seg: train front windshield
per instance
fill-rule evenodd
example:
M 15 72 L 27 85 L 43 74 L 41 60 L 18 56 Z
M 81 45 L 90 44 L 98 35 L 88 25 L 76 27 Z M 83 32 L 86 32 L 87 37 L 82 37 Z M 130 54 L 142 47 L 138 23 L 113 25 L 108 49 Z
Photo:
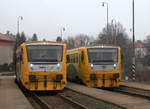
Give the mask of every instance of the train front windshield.
M 28 45 L 27 47 L 28 61 L 31 62 L 58 62 L 62 61 L 62 59 L 63 47 L 60 45 Z
M 102 63 L 106 62 L 107 64 L 107 62 L 112 63 L 119 61 L 118 60 L 117 56 L 118 58 L 118 49 L 116 48 L 88 48 L 87 51 L 88 49 L 88 53 L 89 63 Z

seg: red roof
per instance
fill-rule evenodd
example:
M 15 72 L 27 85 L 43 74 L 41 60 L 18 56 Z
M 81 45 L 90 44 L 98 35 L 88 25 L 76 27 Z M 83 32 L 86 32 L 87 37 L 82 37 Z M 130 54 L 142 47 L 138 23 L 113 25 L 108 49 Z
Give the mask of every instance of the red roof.
M 14 42 L 14 40 L 9 37 L 5 35 L 0 33 L 0 40 L 9 41 Z

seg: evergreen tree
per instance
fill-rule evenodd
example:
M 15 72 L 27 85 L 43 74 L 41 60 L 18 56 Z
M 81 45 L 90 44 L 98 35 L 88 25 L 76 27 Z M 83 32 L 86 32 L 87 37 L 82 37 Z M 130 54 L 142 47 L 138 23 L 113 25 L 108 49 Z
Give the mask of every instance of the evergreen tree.
M 24 32 L 22 32 L 21 35 L 19 43 L 21 43 L 19 45 L 26 41 L 26 37 Z
M 46 41 L 45 37 L 44 39 L 43 37 L 43 41 Z
M 62 42 L 62 39 L 59 35 L 56 40 L 56 42 Z
M 38 41 L 38 38 L 35 32 L 32 37 L 32 41 Z

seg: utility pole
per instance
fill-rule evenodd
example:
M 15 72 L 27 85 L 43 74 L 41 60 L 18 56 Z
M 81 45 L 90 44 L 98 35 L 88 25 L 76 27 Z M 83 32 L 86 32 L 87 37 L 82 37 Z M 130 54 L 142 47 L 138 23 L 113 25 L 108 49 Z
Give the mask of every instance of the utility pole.
M 106 2 L 102 2 L 102 4 L 103 8 L 106 4 L 107 8 L 107 33 L 108 31 L 108 25 L 109 19 L 108 21 L 109 17 L 108 19 L 109 15 L 108 17 L 109 13 L 108 8 L 108 3 Z
M 107 2 L 102 2 L 102 6 L 105 7 L 106 4 L 107 8 L 107 34 L 109 30 L 108 26 L 109 20 L 108 21 L 109 17 L 108 4 Z M 109 42 L 109 37 L 106 38 L 107 42 L 108 44 Z
M 132 17 L 133 23 L 133 53 L 132 66 L 132 77 L 134 78 L 132 78 L 134 82 L 136 78 L 134 77 L 136 76 L 135 73 L 135 18 L 134 5 L 134 0 L 132 2 L 132 12 L 133 10 L 132 15 L 133 19 Z
M 117 30 L 116 30 L 117 29 L 116 27 L 117 27 L 117 21 L 115 19 L 112 19 L 112 25 L 114 21 L 113 32 L 115 33 L 113 35 L 114 35 L 114 38 L 112 40 L 114 42 L 114 45 L 116 45 L 116 40 L 117 40 L 116 35 L 117 35 Z M 114 41 L 113 40 L 114 40 Z
M 60 31 L 60 36 L 62 41 L 63 39 L 62 40 L 63 37 L 63 31 L 67 30 L 63 27 L 62 27 Z
M 17 34 L 19 34 L 19 20 L 23 20 L 23 17 L 21 16 L 20 15 L 17 19 Z

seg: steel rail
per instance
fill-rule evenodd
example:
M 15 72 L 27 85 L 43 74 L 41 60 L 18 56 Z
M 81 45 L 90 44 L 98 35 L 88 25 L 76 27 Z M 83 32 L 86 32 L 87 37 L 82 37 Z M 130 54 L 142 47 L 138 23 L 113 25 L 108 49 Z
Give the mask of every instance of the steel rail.
M 51 109 L 48 104 L 44 101 L 38 96 L 36 94 L 32 94 L 33 99 L 40 105 L 42 109 Z
M 58 94 L 59 98 L 60 97 L 70 104 L 72 104 L 74 108 L 75 107 L 77 109 L 87 109 L 89 108 L 85 106 L 75 101 L 74 101 L 68 97 L 67 97 L 62 94 Z
M 120 88 L 117 88 L 113 90 L 121 93 L 124 93 L 129 95 L 136 96 L 142 98 L 144 98 L 150 100 L 150 90 L 146 90 L 137 88 L 130 87 L 121 85 Z

